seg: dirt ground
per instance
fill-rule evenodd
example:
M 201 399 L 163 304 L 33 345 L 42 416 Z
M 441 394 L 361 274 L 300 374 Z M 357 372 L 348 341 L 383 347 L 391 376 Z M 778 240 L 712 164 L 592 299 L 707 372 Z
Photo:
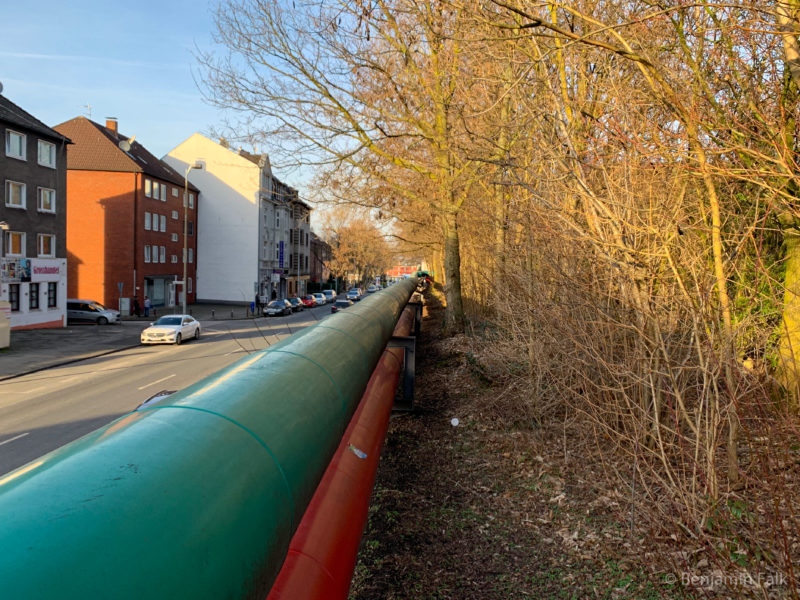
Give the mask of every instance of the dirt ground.
M 574 425 L 557 419 L 544 423 L 521 417 L 514 407 L 515 391 L 492 383 L 465 347 L 464 338 L 440 336 L 442 308 L 429 305 L 418 350 L 415 411 L 392 418 L 351 591 L 351 600 L 395 599 L 622 598 L 693 598 L 673 573 L 653 567 L 655 553 L 670 552 L 669 540 L 657 540 L 634 519 L 624 518 L 627 490 L 614 488 L 601 473 L 603 467 L 591 459 L 591 450 L 578 446 L 584 438 L 573 434 Z

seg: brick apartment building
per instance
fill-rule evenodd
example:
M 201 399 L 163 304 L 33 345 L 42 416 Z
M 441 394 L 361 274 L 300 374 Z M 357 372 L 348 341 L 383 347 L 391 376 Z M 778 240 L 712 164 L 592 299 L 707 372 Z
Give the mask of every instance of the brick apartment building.
M 66 203 L 66 158 L 69 139 L 58 133 L 0 94 L 0 135 L 4 143 L 0 151 L 0 177 L 3 187 L 3 200 L 0 204 L 0 300 L 9 302 L 11 329 L 61 327 L 65 325 L 67 292 Z
M 183 203 L 184 176 L 153 155 L 140 144 L 119 133 L 117 121 L 109 118 L 103 126 L 83 117 L 78 117 L 53 128 L 73 141 L 67 152 L 67 187 L 71 198 L 67 213 L 68 297 L 96 300 L 110 307 L 126 311 L 136 297 L 141 305 L 147 295 L 155 308 L 179 305 L 182 300 L 184 205 L 187 211 L 187 303 L 195 302 L 198 189 L 189 184 L 188 202 Z

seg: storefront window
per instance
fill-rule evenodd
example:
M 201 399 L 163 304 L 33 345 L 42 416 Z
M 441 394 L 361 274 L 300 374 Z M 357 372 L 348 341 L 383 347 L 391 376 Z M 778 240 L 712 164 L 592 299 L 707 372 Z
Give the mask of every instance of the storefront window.
M 29 283 L 29 309 L 39 309 L 39 283 Z
M 19 304 L 20 284 L 9 284 L 9 299 L 11 306 L 11 312 L 19 311 Z
M 48 308 L 57 308 L 57 282 L 48 282 Z

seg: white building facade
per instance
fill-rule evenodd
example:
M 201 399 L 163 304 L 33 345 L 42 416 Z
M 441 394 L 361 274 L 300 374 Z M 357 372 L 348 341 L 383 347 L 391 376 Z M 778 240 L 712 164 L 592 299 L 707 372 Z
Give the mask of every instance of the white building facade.
M 253 302 L 257 293 L 262 299 L 281 298 L 305 292 L 308 275 L 309 238 L 310 234 L 308 219 L 311 208 L 298 200 L 297 192 L 273 176 L 267 154 L 258 155 L 236 150 L 196 133 L 168 153 L 163 160 L 181 173 L 198 160 L 204 168 L 189 171 L 189 179 L 200 191 L 198 202 L 197 298 L 199 302 L 216 302 L 236 304 Z

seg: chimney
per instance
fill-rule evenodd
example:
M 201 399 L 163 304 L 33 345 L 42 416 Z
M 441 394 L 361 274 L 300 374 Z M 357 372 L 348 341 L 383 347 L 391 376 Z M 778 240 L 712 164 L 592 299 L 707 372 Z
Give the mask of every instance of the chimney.
M 106 128 L 110 130 L 115 136 L 118 134 L 118 122 L 116 117 L 106 117 L 106 125 L 105 123 Z

